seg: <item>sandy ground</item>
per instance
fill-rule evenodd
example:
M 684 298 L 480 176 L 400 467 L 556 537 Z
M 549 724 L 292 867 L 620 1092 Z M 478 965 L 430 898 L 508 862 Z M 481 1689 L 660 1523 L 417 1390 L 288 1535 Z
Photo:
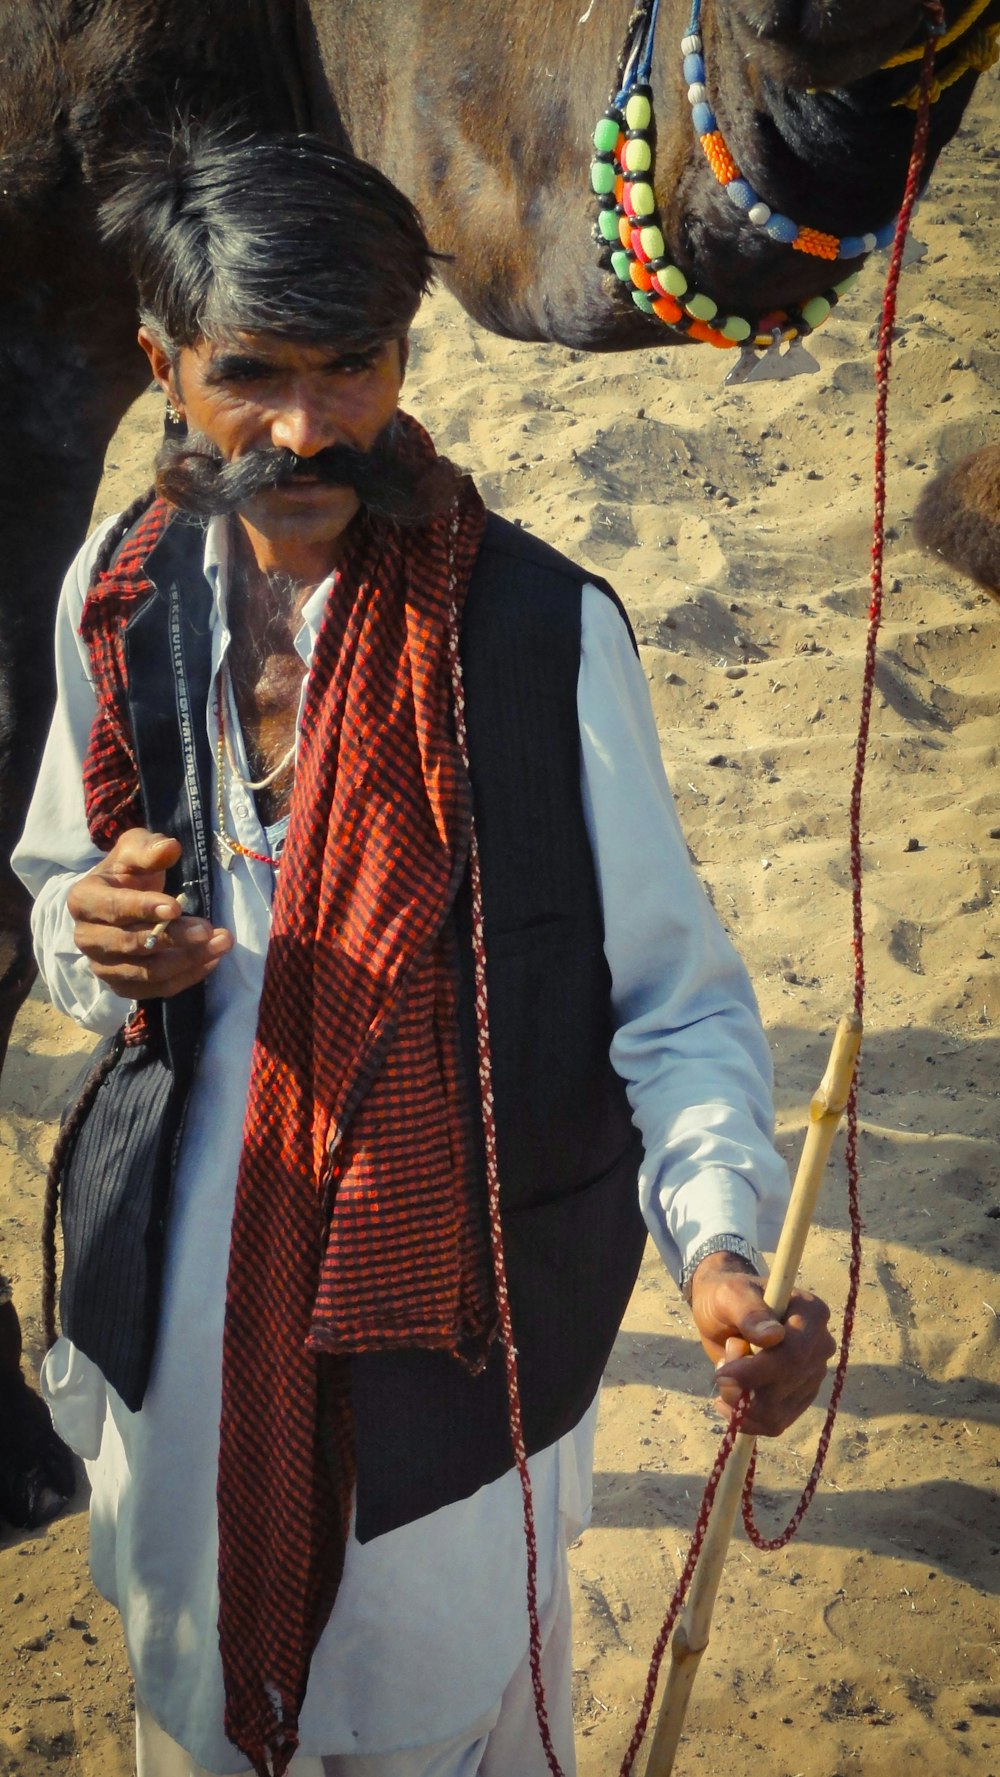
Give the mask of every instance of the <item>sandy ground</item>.
M 677 1770 L 810 1777 L 1000 1775 L 1000 1350 L 998 1076 L 1000 1049 L 1000 608 L 914 548 L 907 519 L 933 469 L 1000 430 L 1000 336 L 994 271 L 1000 255 L 1000 87 L 988 76 L 969 126 L 947 154 L 914 231 L 926 252 L 904 273 L 892 397 L 887 598 L 863 819 L 869 985 L 860 1136 L 866 1260 L 850 1374 L 824 1484 L 795 1544 L 774 1556 L 734 1543 Z M 417 328 L 407 402 L 453 456 L 474 470 L 490 503 L 615 581 L 633 616 L 680 812 L 700 871 L 755 977 L 776 1063 L 781 1145 L 794 1158 L 837 1014 L 850 1000 L 848 800 L 865 639 L 872 445 L 872 337 L 884 260 L 811 344 L 817 375 L 727 390 L 720 354 L 673 349 L 603 360 L 502 342 L 474 328 L 449 298 L 435 298 Z M 719 1433 L 706 1366 L 671 1286 L 648 1258 L 608 1374 L 601 1424 L 594 1524 L 573 1555 L 577 1613 L 576 1693 L 581 1777 L 611 1777 L 630 1734 L 653 1640 L 678 1570 Z M 0 1772 L 115 1777 L 130 1771 L 130 1689 L 116 1622 L 87 1581 L 84 1494 L 49 1530 L 0 1542 Z M 37 1357 L 37 1234 L 42 1173 L 58 1111 L 87 1044 L 38 994 L 23 1013 L 4 1078 L 0 1157 L 8 1259 Z M 849 1247 L 842 1162 L 832 1165 L 804 1268 L 809 1283 L 842 1305 Z M 760 1515 L 769 1526 L 783 1523 L 811 1466 L 821 1416 L 816 1410 L 761 1461 Z M 144 399 L 113 444 L 98 513 L 120 507 L 146 476 L 159 412 Z

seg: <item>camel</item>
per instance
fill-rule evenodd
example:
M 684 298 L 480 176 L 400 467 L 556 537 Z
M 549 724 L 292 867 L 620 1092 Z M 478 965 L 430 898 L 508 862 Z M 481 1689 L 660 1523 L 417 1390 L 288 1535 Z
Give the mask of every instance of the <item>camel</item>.
M 953 568 L 966 575 L 995 599 L 1000 602 L 1000 445 L 990 443 L 939 472 L 923 491 L 914 516 L 915 535 L 922 545 L 942 557 Z
M 21 1370 L 22 1334 L 9 1283 L 0 1275 L 0 1421 L 5 1431 L 0 1453 L 0 1526 L 6 1523 L 18 1528 L 36 1527 L 50 1520 L 66 1503 L 76 1489 L 72 1455 L 55 1434 L 46 1406 L 27 1386 Z
M 0 1067 L 14 1018 L 34 978 L 26 899 L 6 863 L 22 822 L 54 696 L 48 635 L 61 576 L 85 532 L 108 443 L 125 409 L 147 384 L 128 276 L 99 231 L 98 210 L 135 149 L 187 117 L 229 117 L 245 130 L 310 128 L 376 163 L 416 201 L 442 261 L 442 276 L 476 321 L 511 338 L 554 341 L 585 351 L 641 350 L 708 339 L 719 347 L 809 329 L 873 246 L 888 239 L 903 190 L 913 130 L 912 100 L 928 15 L 918 0 L 708 0 L 703 15 L 687 13 L 687 0 L 532 0 L 262 0 L 3 0 L 3 58 L 0 64 L 0 195 L 4 248 L 0 263 L 0 528 Z M 932 113 L 926 173 L 955 131 L 993 47 L 1000 0 L 947 0 L 939 92 Z M 648 75 L 653 112 L 629 112 L 622 130 L 607 114 L 632 43 L 641 54 L 652 22 Z M 640 183 L 648 195 L 623 239 L 615 195 L 638 199 Z M 616 189 L 614 154 L 625 160 L 629 177 Z

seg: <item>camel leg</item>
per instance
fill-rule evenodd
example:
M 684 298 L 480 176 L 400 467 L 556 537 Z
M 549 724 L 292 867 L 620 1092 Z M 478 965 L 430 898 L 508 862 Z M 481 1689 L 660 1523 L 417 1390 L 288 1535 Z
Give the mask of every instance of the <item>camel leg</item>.
M 0 1275 L 0 1419 L 5 1433 L 0 1450 L 0 1520 L 19 1528 L 31 1528 L 48 1522 L 75 1493 L 76 1480 L 72 1455 L 53 1430 L 47 1407 L 27 1385 L 21 1370 L 22 1341 L 20 1324 L 7 1281 Z

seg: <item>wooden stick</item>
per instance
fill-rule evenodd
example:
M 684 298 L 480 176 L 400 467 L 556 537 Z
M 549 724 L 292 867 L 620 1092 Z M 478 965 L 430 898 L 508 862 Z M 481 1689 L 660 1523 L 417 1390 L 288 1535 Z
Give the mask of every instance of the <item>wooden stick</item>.
M 671 1662 L 644 1777 L 671 1777 L 686 1710 L 703 1651 L 708 1644 L 713 1608 L 755 1441 L 754 1437 L 739 1433 L 717 1492 L 686 1605 L 671 1638 Z M 832 1143 L 849 1095 L 862 1035 L 861 1018 L 852 1012 L 840 1018 L 825 1075 L 811 1102 L 804 1147 L 763 1300 L 781 1319 L 787 1311 Z

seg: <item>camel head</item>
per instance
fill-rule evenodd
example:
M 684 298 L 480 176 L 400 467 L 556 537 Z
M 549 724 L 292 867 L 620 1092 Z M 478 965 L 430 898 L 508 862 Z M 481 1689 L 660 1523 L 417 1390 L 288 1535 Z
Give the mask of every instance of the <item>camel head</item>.
M 685 32 L 660 12 L 652 91 L 670 95 L 674 110 L 668 129 L 658 122 L 654 186 L 661 226 L 649 236 L 665 262 L 668 296 L 654 265 L 650 292 L 643 272 L 618 264 L 618 276 L 633 278 L 661 318 L 715 344 L 808 331 L 827 315 L 868 253 L 891 242 L 913 148 L 917 99 L 931 15 L 914 0 L 696 0 Z M 936 7 L 936 54 L 922 182 L 957 127 L 978 75 L 998 54 L 1000 0 L 948 0 L 948 12 Z M 621 151 L 626 170 L 640 148 L 629 140 Z M 626 171 L 622 202 L 631 195 Z M 637 253 L 634 232 L 625 244 Z

